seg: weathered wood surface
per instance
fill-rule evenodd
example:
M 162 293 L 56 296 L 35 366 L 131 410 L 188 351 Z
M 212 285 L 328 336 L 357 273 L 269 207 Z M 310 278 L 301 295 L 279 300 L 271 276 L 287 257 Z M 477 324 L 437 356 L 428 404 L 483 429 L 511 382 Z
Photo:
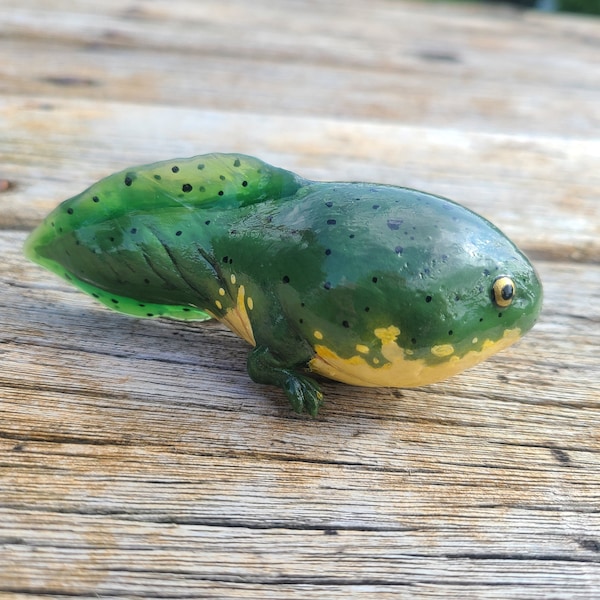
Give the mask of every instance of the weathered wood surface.
M 0 7 L 0 443 L 0 597 L 5 598 L 62 597 L 351 598 L 592 598 L 600 587 L 600 152 L 599 21 L 472 6 L 421 5 L 380 0 L 311 2 L 157 0 L 153 2 L 5 0 Z M 315 421 L 291 414 L 277 390 L 252 384 L 245 373 L 246 345 L 219 325 L 141 321 L 110 313 L 20 257 L 25 234 L 55 204 L 103 176 L 127 165 L 218 150 L 245 151 L 313 178 L 380 181 L 417 187 L 456 198 L 496 222 L 535 259 L 546 288 L 545 310 L 538 326 L 518 346 L 451 380 L 417 390 L 373 390 L 326 383 L 327 405 Z

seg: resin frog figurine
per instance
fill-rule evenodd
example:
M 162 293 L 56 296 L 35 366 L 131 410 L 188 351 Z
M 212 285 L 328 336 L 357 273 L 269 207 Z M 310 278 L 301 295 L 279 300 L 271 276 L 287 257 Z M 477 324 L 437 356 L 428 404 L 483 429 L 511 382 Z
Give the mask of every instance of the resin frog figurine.
M 253 346 L 247 361 L 249 376 L 256 382 L 281 386 L 295 410 L 316 414 L 324 398 L 312 373 L 355 386 L 420 387 L 456 374 L 514 343 L 533 326 L 541 309 L 542 288 L 533 266 L 511 241 L 487 220 L 449 200 L 412 189 L 367 183 L 313 182 L 249 156 L 238 154 L 209 154 L 136 167 L 111 175 L 58 206 L 28 238 L 25 255 L 111 308 L 136 317 L 167 317 L 190 320 L 218 319 Z

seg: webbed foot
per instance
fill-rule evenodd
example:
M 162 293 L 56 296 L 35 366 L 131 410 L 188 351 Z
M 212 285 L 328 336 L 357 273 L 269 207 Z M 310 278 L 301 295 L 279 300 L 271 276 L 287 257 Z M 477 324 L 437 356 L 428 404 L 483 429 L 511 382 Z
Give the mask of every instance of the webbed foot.
M 247 365 L 248 373 L 254 382 L 278 386 L 283 389 L 294 411 L 298 413 L 308 412 L 314 418 L 323 402 L 323 395 L 316 381 L 306 376 L 300 374 L 293 369 L 283 365 L 266 347 L 256 347 L 248 356 Z

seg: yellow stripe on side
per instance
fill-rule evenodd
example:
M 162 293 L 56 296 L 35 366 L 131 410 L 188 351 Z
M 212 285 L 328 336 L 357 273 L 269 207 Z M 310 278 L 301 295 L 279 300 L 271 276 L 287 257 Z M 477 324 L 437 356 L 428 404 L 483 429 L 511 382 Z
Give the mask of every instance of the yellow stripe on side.
M 253 346 L 257 346 L 254 336 L 252 327 L 246 307 L 245 298 L 245 289 L 244 285 L 239 285 L 236 306 L 228 311 L 223 317 L 218 318 L 223 323 L 239 336 L 244 339 Z

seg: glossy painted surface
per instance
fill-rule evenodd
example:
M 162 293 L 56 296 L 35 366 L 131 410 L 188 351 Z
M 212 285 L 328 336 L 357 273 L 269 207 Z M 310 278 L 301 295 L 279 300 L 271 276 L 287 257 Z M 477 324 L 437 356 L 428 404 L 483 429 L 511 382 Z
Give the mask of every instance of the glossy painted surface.
M 183 319 L 218 318 L 255 347 L 248 358 L 248 371 L 255 381 L 282 386 L 294 408 L 316 414 L 323 397 L 317 384 L 306 374 L 312 371 L 346 383 L 369 386 L 419 386 L 448 377 L 507 347 L 532 327 L 541 309 L 542 289 L 534 269 L 522 253 L 491 223 L 452 201 L 407 188 L 361 183 L 314 183 L 245 155 L 213 154 L 137 167 L 112 175 L 57 207 L 27 240 L 26 255 L 90 294 L 109 307 L 136 316 L 165 316 Z

